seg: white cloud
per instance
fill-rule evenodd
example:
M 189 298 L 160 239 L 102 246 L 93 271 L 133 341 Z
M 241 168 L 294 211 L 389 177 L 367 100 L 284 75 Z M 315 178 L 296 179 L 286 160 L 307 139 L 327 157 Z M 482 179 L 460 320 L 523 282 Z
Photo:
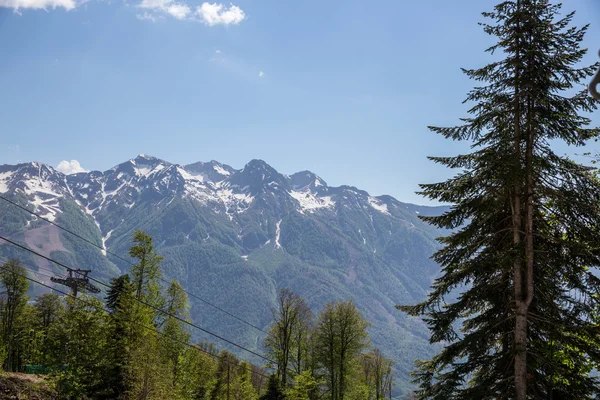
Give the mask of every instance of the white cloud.
M 162 15 L 169 15 L 179 20 L 183 20 L 187 19 L 200 21 L 210 26 L 223 25 L 238 24 L 246 18 L 244 11 L 239 7 L 232 4 L 228 7 L 222 4 L 205 2 L 200 5 L 194 12 L 188 4 L 182 0 L 179 2 L 176 0 L 141 0 L 137 7 L 146 10 L 142 13 L 136 14 L 136 17 L 141 20 L 146 20 L 154 22 L 158 19 L 163 18 Z M 27 9 L 44 10 L 62 8 L 68 11 L 76 8 L 88 0 L 0 0 L 0 8 L 10 8 L 20 15 L 20 10 Z
M 245 12 L 240 8 L 232 4 L 229 8 L 226 7 L 221 4 L 204 2 L 202 5 L 197 8 L 197 14 L 205 24 L 212 26 L 220 24 L 227 25 L 234 24 L 238 24 L 245 19 Z
M 0 7 L 11 8 L 18 12 L 18 10 L 23 9 L 42 9 L 46 10 L 49 8 L 57 9 L 55 8 L 63 8 L 68 11 L 76 8 L 78 4 L 73 0 L 0 0 Z
M 190 14 L 191 10 L 187 5 L 175 3 L 167 7 L 167 13 L 168 13 L 177 19 L 181 20 L 184 19 Z
M 64 174 L 68 175 L 77 173 L 82 172 L 88 172 L 87 170 L 83 168 L 77 160 L 73 160 L 69 161 L 64 160 L 60 162 L 56 168 L 56 170 L 63 173 Z
M 264 72 L 263 71 L 259 71 L 258 77 L 259 76 L 261 79 L 264 75 Z
M 164 9 L 173 1 L 171 0 L 142 0 L 142 1 L 138 6 L 138 7 L 148 9 Z
M 138 7 L 150 10 L 159 11 L 170 15 L 177 19 L 182 20 L 186 18 L 191 14 L 191 10 L 189 6 L 183 3 L 177 3 L 173 0 L 142 0 Z M 155 22 L 156 18 L 153 14 L 146 12 L 141 15 L 137 15 L 138 19 L 149 20 Z
M 214 52 L 217 54 L 221 54 L 221 50 L 218 49 Z

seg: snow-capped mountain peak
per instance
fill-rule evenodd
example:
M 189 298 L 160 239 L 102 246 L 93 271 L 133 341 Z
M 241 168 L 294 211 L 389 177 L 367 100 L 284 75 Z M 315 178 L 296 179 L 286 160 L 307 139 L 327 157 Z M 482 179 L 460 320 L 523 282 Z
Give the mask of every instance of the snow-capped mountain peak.
M 308 187 L 315 189 L 319 187 L 328 187 L 325 181 L 315 174 L 309 171 L 302 171 L 294 174 L 289 177 L 290 186 L 294 190 L 300 190 L 304 189 Z
M 193 175 L 201 175 L 206 177 L 206 180 L 216 183 L 218 183 L 224 180 L 236 171 L 231 167 L 227 165 L 218 162 L 213 160 L 209 162 L 198 162 L 191 164 L 187 165 L 184 167 L 186 171 Z
M 213 160 L 209 162 L 198 162 L 184 166 L 176 164 L 148 155 L 141 154 L 104 172 L 97 171 L 66 175 L 46 165 L 36 162 L 11 166 L 0 166 L 0 193 L 15 191 L 25 194 L 34 206 L 50 218 L 55 218 L 60 211 L 59 198 L 64 197 L 73 199 L 82 207 L 83 211 L 94 218 L 99 226 L 108 223 L 101 221 L 104 213 L 133 213 L 135 205 L 144 204 L 157 208 L 165 207 L 177 199 L 189 199 L 197 201 L 232 220 L 253 209 L 269 208 L 280 218 L 290 212 L 304 214 L 327 213 L 333 215 L 341 208 L 355 208 L 393 217 L 400 203 L 388 196 L 371 197 L 368 193 L 350 186 L 329 187 L 325 181 L 311 171 L 302 171 L 286 177 L 262 160 L 252 160 L 239 170 Z M 117 227 L 110 225 L 101 227 L 101 232 L 107 232 Z
M 57 214 L 61 212 L 60 208 L 59 199 L 64 196 L 70 196 L 71 193 L 66 181 L 66 176 L 47 165 L 37 162 L 22 164 L 11 166 L 5 165 L 0 167 L 0 193 L 13 192 L 24 196 L 28 198 L 35 211 L 39 213 L 48 219 L 53 220 L 56 218 Z
M 231 175 L 228 180 L 233 187 L 247 187 L 247 190 L 254 195 L 269 192 L 286 192 L 288 188 L 288 184 L 286 178 L 263 160 L 254 159 L 247 163 L 243 169 Z

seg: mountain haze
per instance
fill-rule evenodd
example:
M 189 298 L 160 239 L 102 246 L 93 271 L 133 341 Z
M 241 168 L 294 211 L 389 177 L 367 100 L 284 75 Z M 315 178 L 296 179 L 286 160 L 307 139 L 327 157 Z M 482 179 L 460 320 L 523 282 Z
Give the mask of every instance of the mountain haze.
M 330 187 L 323 179 L 308 170 L 284 176 L 262 160 L 252 160 L 241 170 L 215 161 L 178 165 L 144 154 L 104 171 L 66 175 L 38 162 L 0 166 L 0 194 L 77 233 L 106 250 L 100 250 L 0 200 L 0 233 L 38 252 L 71 266 L 92 269 L 95 277 L 106 280 L 128 270 L 129 265 L 105 252 L 112 252 L 127 259 L 133 231 L 139 228 L 151 235 L 158 251 L 164 258 L 163 269 L 166 277 L 179 280 L 186 289 L 267 331 L 272 318 L 270 308 L 274 306 L 277 288 L 288 287 L 305 298 L 316 314 L 327 301 L 351 298 L 371 323 L 370 332 L 374 344 L 395 361 L 399 379 L 406 382 L 414 360 L 431 354 L 426 327 L 420 320 L 408 317 L 393 308 L 398 304 L 410 304 L 422 299 L 439 268 L 429 257 L 438 246 L 434 239 L 440 233 L 421 221 L 417 216 L 441 213 L 444 209 L 402 203 L 390 196 L 370 196 L 367 192 L 351 186 Z M 191 314 L 195 323 L 250 348 L 261 351 L 264 333 L 228 316 L 191 297 Z M 50 272 L 64 275 L 64 270 L 7 244 L 0 244 L 0 256 L 17 258 L 37 269 L 38 279 L 46 281 Z M 225 346 L 203 332 L 193 332 L 195 339 L 212 341 Z M 241 357 L 258 361 L 239 351 Z

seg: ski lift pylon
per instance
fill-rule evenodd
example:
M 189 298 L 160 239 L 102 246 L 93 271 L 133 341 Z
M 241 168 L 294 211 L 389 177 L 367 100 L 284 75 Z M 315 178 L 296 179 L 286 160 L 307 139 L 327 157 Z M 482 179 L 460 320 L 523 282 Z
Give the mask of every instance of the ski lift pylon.
M 68 287 L 72 290 L 73 297 L 77 297 L 77 294 L 80 289 L 82 289 L 91 293 L 99 293 L 100 289 L 89 282 L 88 274 L 92 270 L 70 269 L 68 271 L 68 276 L 64 278 L 58 277 L 51 277 L 51 281 Z

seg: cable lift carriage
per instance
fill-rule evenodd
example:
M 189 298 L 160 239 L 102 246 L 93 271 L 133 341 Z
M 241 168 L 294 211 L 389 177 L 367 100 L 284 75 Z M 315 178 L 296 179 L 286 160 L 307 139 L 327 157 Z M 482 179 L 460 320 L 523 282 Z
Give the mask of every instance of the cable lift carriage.
M 87 291 L 91 293 L 100 293 L 101 290 L 97 287 L 89 283 L 89 279 L 87 275 L 92 271 L 90 270 L 72 269 L 68 269 L 68 276 L 63 278 L 59 277 L 51 277 L 51 281 L 68 287 L 71 289 L 72 296 L 76 298 L 79 290 L 83 290 Z

